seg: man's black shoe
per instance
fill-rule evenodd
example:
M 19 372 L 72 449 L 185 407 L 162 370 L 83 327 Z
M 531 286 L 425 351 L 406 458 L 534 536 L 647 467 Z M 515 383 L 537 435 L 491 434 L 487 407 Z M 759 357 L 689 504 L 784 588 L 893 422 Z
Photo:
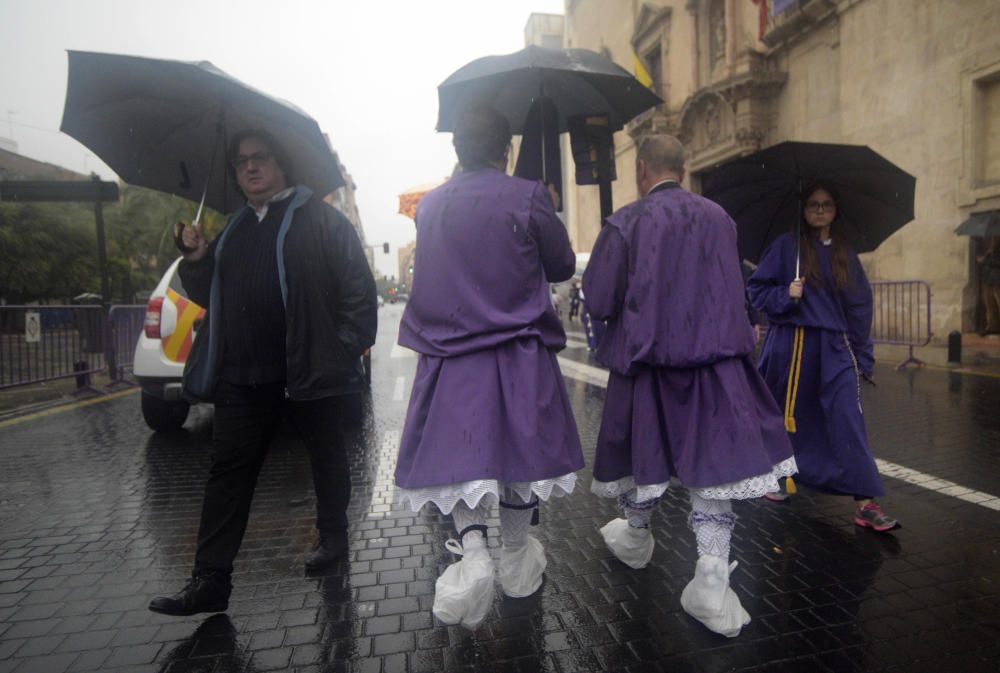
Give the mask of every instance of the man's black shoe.
M 313 552 L 305 559 L 305 569 L 311 572 L 326 569 L 342 558 L 346 556 L 349 546 L 346 534 L 338 534 L 334 535 L 321 535 L 314 545 Z
M 171 597 L 155 597 L 148 606 L 151 611 L 172 616 L 186 616 L 206 612 L 225 612 L 228 608 L 228 601 L 231 591 L 231 581 L 228 576 L 212 573 L 196 572 L 183 590 Z

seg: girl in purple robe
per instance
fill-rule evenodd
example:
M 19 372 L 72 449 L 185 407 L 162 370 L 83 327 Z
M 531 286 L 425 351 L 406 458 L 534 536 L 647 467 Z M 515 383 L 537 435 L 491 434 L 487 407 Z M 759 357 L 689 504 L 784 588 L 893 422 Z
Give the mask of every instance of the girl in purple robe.
M 420 353 L 402 436 L 395 475 L 400 500 L 416 512 L 429 502 L 453 518 L 460 542 L 449 540 L 446 548 L 464 557 L 449 567 L 437 581 L 433 612 L 443 622 L 475 629 L 485 617 L 493 601 L 494 568 L 485 537 L 491 505 L 499 503 L 502 540 L 498 575 L 504 594 L 515 597 L 529 596 L 539 588 L 546 562 L 541 542 L 528 534 L 528 525 L 539 500 L 571 492 L 584 463 L 579 438 L 555 352 L 565 346 L 565 333 L 549 294 L 549 284 L 568 280 L 575 271 L 575 258 L 565 228 L 555 214 L 552 197 L 541 184 L 503 174 L 511 134 L 506 120 L 493 110 L 477 109 L 464 116 L 453 140 L 463 170 L 423 198 L 416 212 L 417 236 L 413 289 L 400 326 L 399 344 Z
M 783 411 L 800 472 L 795 479 L 814 489 L 828 493 L 851 495 L 857 501 L 855 524 L 884 533 L 899 524 L 883 512 L 873 498 L 885 493 L 866 435 L 860 392 L 861 379 L 872 380 L 874 360 L 870 330 L 872 318 L 872 293 L 860 261 L 843 236 L 835 191 L 819 184 L 806 190 L 799 236 L 787 234 L 774 241 L 747 285 L 754 308 L 767 314 L 769 328 L 760 356 L 759 369 Z M 802 277 L 796 279 L 796 255 L 801 254 Z M 784 492 L 767 494 L 770 500 L 784 500 Z

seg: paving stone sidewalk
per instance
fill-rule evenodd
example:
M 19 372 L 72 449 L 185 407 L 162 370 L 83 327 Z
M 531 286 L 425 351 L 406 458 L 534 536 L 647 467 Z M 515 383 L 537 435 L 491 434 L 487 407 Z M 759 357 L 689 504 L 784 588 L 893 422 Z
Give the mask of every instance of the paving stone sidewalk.
M 497 673 L 799 671 L 838 673 L 852 671 L 996 671 L 1000 650 L 1000 511 L 901 479 L 887 478 L 886 509 L 903 521 L 904 529 L 882 536 L 853 526 L 849 500 L 802 492 L 785 505 L 756 501 L 736 504 L 734 585 L 753 621 L 736 640 L 713 635 L 680 611 L 679 598 L 697 559 L 683 490 L 670 491 L 654 517 L 656 549 L 650 568 L 635 572 L 620 563 L 605 549 L 597 529 L 617 514 L 612 503 L 589 495 L 589 470 L 583 470 L 576 493 L 546 504 L 536 532 L 549 554 L 547 578 L 540 592 L 526 600 L 497 597 L 492 612 L 476 634 L 437 623 L 430 614 L 435 578 L 456 558 L 443 547 L 453 529 L 447 516 L 406 513 L 393 503 L 392 472 L 406 401 L 394 399 L 400 376 L 408 392 L 415 361 L 393 348 L 394 333 L 387 333 L 375 350 L 375 383 L 352 453 L 352 540 L 349 560 L 324 575 L 306 576 L 301 565 L 314 537 L 310 471 L 304 450 L 286 437 L 275 445 L 261 476 L 249 529 L 238 561 L 230 610 L 226 615 L 170 618 L 147 611 L 149 597 L 181 588 L 190 569 L 206 470 L 211 413 L 197 408 L 182 434 L 153 435 L 142 424 L 135 395 L 0 426 L 0 673 L 84 671 L 355 671 L 368 673 L 466 671 Z M 877 390 L 866 390 L 866 411 L 873 447 L 885 461 L 991 496 L 1000 495 L 1000 378 L 879 367 Z M 604 398 L 603 388 L 567 378 L 590 466 Z M 573 347 L 562 356 L 589 364 L 586 350 Z M 498 553 L 497 518 L 491 521 L 490 546 Z

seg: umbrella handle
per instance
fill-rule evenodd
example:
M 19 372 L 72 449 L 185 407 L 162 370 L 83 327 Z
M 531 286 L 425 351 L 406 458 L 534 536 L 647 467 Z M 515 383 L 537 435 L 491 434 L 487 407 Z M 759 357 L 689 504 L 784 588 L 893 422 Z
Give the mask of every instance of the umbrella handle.
M 206 177 L 205 184 L 197 212 L 191 226 L 197 229 L 201 227 L 201 218 L 215 161 L 219 144 L 219 140 L 222 134 L 223 127 L 222 120 L 222 113 L 220 110 L 220 118 L 217 127 L 217 135 L 215 143 L 213 143 L 213 150 L 211 159 L 209 165 L 209 171 Z

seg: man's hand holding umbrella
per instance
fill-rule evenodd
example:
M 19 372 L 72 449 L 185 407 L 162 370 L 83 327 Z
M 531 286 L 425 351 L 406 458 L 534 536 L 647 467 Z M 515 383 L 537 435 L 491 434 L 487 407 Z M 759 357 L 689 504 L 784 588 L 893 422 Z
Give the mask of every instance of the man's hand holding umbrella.
M 182 254 L 184 259 L 189 262 L 195 262 L 200 260 L 205 256 L 208 246 L 205 238 L 201 235 L 201 231 L 199 227 L 188 225 L 182 222 L 177 222 L 175 229 L 175 244 Z

